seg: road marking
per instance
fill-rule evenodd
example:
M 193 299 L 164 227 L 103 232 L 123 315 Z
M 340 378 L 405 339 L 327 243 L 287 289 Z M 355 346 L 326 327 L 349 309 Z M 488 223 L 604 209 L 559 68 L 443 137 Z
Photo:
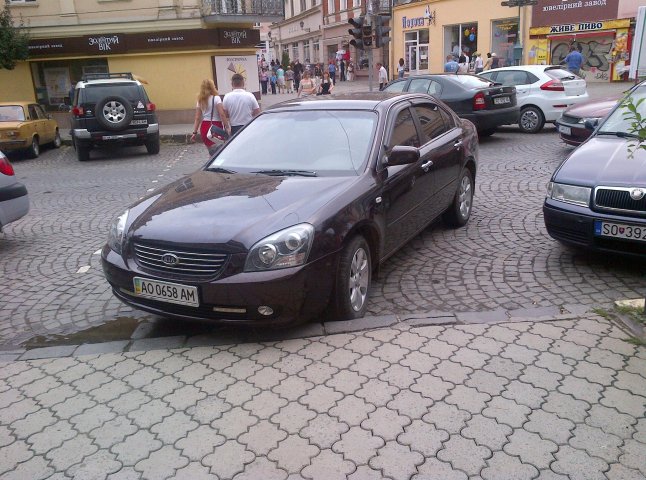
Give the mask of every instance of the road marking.
M 147 190 L 147 192 L 151 192 L 155 190 L 154 188 L 151 188 Z
M 101 254 L 102 249 L 100 249 L 96 251 L 92 254 L 94 255 L 98 255 Z
M 165 175 L 163 174 L 159 174 L 158 177 L 162 177 Z
M 86 273 L 92 267 L 88 266 L 82 266 L 84 267 L 80 267 L 76 273 Z
M 153 180 L 152 183 L 158 183 L 158 180 Z

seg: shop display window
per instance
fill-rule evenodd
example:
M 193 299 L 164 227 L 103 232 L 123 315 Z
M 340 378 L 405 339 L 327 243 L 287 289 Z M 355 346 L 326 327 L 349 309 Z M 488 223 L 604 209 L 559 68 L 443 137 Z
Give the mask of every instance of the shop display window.
M 71 104 L 71 93 L 74 85 L 81 79 L 84 74 L 93 73 L 105 73 L 109 71 L 107 59 L 86 59 L 82 60 L 65 60 L 34 62 L 30 63 L 37 102 L 48 111 L 66 111 Z
M 491 51 L 496 53 L 500 62 L 499 67 L 519 64 L 514 58 L 514 46 L 516 45 L 518 37 L 518 23 L 517 19 L 508 19 L 506 20 L 497 20 L 492 23 L 492 32 Z
M 478 37 L 479 35 L 477 23 L 462 23 L 464 24 L 453 25 L 444 27 L 444 46 L 445 52 L 444 57 L 451 54 L 459 58 L 460 52 L 466 52 L 471 57 L 473 53 L 478 51 Z
M 405 65 L 405 69 L 413 74 L 422 71 L 428 71 L 429 65 L 429 30 L 426 29 L 405 32 L 404 59 Z

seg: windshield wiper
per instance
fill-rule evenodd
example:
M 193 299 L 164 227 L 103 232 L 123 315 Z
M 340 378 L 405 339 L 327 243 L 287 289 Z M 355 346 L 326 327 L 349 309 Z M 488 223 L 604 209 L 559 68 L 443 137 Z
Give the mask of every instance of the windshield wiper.
M 210 171 L 218 173 L 233 174 L 238 173 L 235 171 L 219 167 L 210 167 L 206 169 L 208 170 L 206 171 Z
M 608 131 L 599 131 L 598 130 L 597 135 L 611 135 L 616 136 L 622 138 L 639 138 L 639 136 L 635 134 L 626 132 L 618 131 L 614 132 Z
M 315 171 L 299 170 L 292 170 L 288 169 L 284 170 L 278 169 L 271 169 L 267 170 L 262 170 L 251 172 L 251 173 L 268 175 L 273 176 L 299 176 L 314 177 L 318 175 Z

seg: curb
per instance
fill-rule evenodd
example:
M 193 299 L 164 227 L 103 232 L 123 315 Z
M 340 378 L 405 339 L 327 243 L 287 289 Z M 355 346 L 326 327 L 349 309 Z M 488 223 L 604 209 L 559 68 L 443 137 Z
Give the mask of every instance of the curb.
M 140 352 L 152 350 L 219 346 L 246 343 L 269 342 L 357 332 L 385 328 L 418 328 L 449 325 L 515 323 L 522 322 L 547 322 L 578 319 L 592 310 L 593 306 L 567 305 L 562 307 L 542 307 L 508 310 L 498 309 L 490 311 L 472 312 L 434 312 L 411 314 L 368 316 L 354 320 L 311 323 L 284 330 L 261 330 L 245 329 L 236 334 L 206 334 L 190 336 L 179 335 L 162 337 L 145 338 L 145 332 L 149 330 L 151 322 L 144 322 L 137 327 L 129 339 L 99 343 L 85 343 L 77 345 L 63 345 L 40 347 L 29 349 L 11 345 L 0 346 L 0 363 L 30 360 L 130 352 Z

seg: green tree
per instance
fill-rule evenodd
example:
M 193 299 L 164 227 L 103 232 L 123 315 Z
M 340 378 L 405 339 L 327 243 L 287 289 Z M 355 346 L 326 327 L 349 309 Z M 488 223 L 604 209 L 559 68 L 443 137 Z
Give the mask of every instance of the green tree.
M 646 150 L 646 118 L 640 113 L 641 105 L 646 99 L 642 98 L 635 102 L 633 100 L 629 95 L 623 102 L 622 106 L 627 110 L 623 113 L 623 118 L 631 123 L 628 132 L 635 139 L 629 143 L 629 153 L 630 157 L 634 156 L 635 150 L 642 149 Z
M 8 5 L 5 5 L 0 14 L 0 69 L 5 69 L 12 70 L 15 68 L 17 61 L 26 60 L 29 54 L 28 47 L 29 36 L 23 30 L 23 22 L 21 21 L 18 26 L 15 26 Z
M 285 69 L 290 63 L 290 60 L 287 51 L 283 51 L 281 61 L 281 66 L 282 64 Z

